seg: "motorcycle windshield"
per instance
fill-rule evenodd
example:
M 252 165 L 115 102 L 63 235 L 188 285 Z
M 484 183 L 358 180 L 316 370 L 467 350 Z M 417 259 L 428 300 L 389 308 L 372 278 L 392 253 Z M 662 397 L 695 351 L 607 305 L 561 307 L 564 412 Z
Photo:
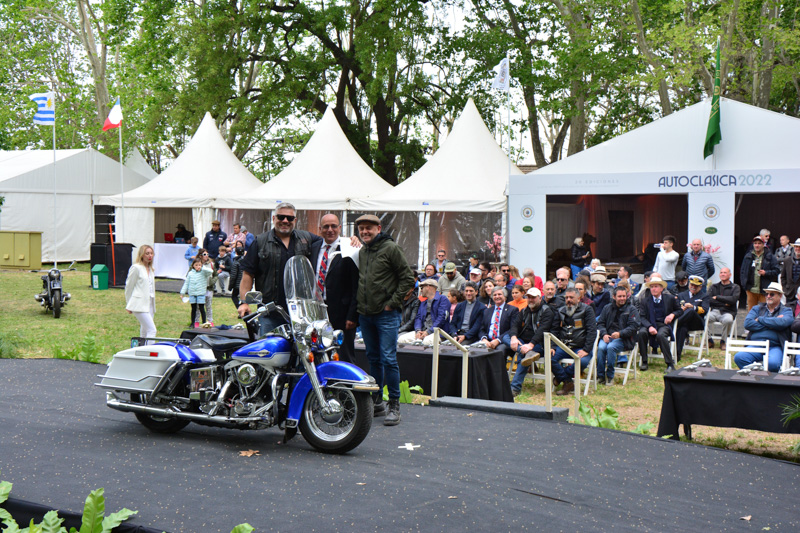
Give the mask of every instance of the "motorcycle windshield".
M 287 262 L 284 272 L 284 288 L 286 296 L 289 314 L 294 322 L 309 322 L 328 319 L 325 305 L 317 283 L 314 270 L 308 258 L 302 255 L 291 257 Z

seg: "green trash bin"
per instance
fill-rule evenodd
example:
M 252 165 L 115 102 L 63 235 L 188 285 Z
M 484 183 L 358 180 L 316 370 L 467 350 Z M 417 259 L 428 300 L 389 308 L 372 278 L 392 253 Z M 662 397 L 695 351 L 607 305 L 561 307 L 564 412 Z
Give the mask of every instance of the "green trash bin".
M 107 290 L 108 288 L 109 271 L 108 267 L 102 264 L 96 264 L 91 270 L 92 289 L 97 290 Z

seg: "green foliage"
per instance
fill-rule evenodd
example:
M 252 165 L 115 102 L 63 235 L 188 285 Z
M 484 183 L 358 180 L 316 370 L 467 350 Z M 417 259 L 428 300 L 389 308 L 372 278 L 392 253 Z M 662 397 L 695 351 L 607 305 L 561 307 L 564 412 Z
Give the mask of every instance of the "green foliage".
M 24 344 L 23 340 L 19 334 L 15 332 L 6 332 L 1 334 L 0 335 L 0 359 L 5 358 L 15 358 L 19 356 L 20 350 Z
M 105 506 L 104 489 L 100 488 L 91 492 L 86 498 L 81 527 L 78 531 L 75 527 L 70 528 L 70 533 L 108 533 L 138 512 L 124 509 L 105 517 Z M 28 527 L 21 529 L 8 511 L 0 507 L 0 521 L 5 526 L 4 533 L 18 532 L 23 533 L 67 533 L 66 528 L 62 527 L 63 519 L 58 516 L 57 511 L 51 510 L 44 515 L 41 523 L 35 524 L 32 519 Z M 12 486 L 10 482 L 0 481 L 0 505 L 8 499 Z
M 796 419 L 800 419 L 800 396 L 796 395 L 792 397 L 792 401 L 788 404 L 778 406 L 782 409 L 782 421 L 784 426 L 788 426 L 791 421 Z
M 236 525 L 231 532 L 232 533 L 251 533 L 255 529 L 247 523 Z
M 612 407 L 608 406 L 598 415 L 596 409 L 590 404 L 581 400 L 579 404 L 578 417 L 572 416 L 568 417 L 568 421 L 575 423 L 583 424 L 588 426 L 619 430 L 619 421 L 618 423 L 619 414 Z
M 422 387 L 418 385 L 411 387 L 410 388 L 408 380 L 404 380 L 399 384 L 400 394 L 399 402 L 409 404 L 413 403 L 414 399 L 412 393 L 420 394 L 424 394 Z M 389 398 L 388 393 L 388 386 L 384 386 L 383 393 L 383 399 L 387 402 Z
M 53 357 L 56 359 L 64 359 L 89 362 L 92 363 L 101 363 L 104 355 L 106 351 L 105 347 L 97 344 L 96 339 L 93 333 L 87 333 L 82 342 L 77 346 L 69 350 L 64 350 L 57 344 L 53 346 Z
M 648 422 L 637 425 L 633 432 L 634 433 L 646 435 L 650 435 L 650 431 L 654 428 L 654 424 L 651 422 Z

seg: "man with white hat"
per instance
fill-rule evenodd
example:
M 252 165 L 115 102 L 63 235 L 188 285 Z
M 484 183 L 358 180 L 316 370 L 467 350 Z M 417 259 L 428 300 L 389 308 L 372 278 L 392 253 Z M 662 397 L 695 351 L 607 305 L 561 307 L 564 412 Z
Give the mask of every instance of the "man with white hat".
M 781 281 L 786 299 L 787 306 L 791 307 L 797 303 L 797 292 L 800 287 L 800 237 L 793 243 L 793 250 L 785 257 L 781 271 Z
M 594 304 L 597 316 L 599 317 L 606 305 L 610 304 L 612 299 L 611 293 L 606 288 L 607 274 L 605 268 L 601 265 L 590 275 L 591 287 L 591 293 L 589 296 Z
M 757 304 L 749 311 L 745 320 L 744 327 L 748 331 L 747 340 L 769 340 L 767 363 L 763 361 L 763 354 L 743 351 L 738 353 L 733 357 L 736 364 L 740 369 L 754 362 L 763 362 L 770 372 L 779 372 L 782 363 L 784 342 L 791 339 L 791 326 L 794 318 L 791 309 L 781 304 L 783 289 L 779 283 L 773 282 L 764 290 L 766 302 L 762 304 Z
M 639 309 L 642 327 L 639 332 L 639 339 L 644 344 L 655 341 L 659 346 L 667 367 L 665 373 L 675 370 L 674 362 L 671 351 L 670 344 L 672 337 L 672 324 L 674 320 L 680 317 L 683 312 L 676 297 L 666 292 L 667 282 L 654 274 L 646 285 L 650 292 L 642 301 Z M 642 370 L 647 369 L 647 349 L 642 354 Z
M 524 379 L 528 372 L 530 365 L 540 358 L 543 351 L 543 334 L 550 331 L 555 314 L 553 309 L 543 303 L 542 294 L 538 288 L 532 287 L 527 292 L 527 305 L 515 316 L 510 329 L 503 342 L 515 352 L 518 363 L 516 371 L 511 384 L 512 393 L 515 397 L 520 393 Z

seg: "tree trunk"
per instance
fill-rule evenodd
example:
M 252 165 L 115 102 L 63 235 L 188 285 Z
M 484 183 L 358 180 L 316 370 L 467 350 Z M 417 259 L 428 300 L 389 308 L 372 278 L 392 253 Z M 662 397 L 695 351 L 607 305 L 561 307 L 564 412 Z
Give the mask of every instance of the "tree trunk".
M 639 5 L 637 0 L 631 0 L 630 4 L 632 9 L 637 29 L 637 38 L 638 46 L 640 51 L 652 68 L 658 80 L 658 92 L 663 116 L 667 116 L 672 112 L 665 72 L 661 63 L 652 51 L 647 42 L 640 10 Z
M 760 62 L 757 62 L 754 69 L 754 82 L 752 104 L 761 108 L 767 109 L 769 105 L 773 75 L 773 71 L 775 60 L 775 41 L 771 33 L 778 16 L 778 3 L 773 0 L 765 0 L 761 10 L 762 30 L 762 42 Z

